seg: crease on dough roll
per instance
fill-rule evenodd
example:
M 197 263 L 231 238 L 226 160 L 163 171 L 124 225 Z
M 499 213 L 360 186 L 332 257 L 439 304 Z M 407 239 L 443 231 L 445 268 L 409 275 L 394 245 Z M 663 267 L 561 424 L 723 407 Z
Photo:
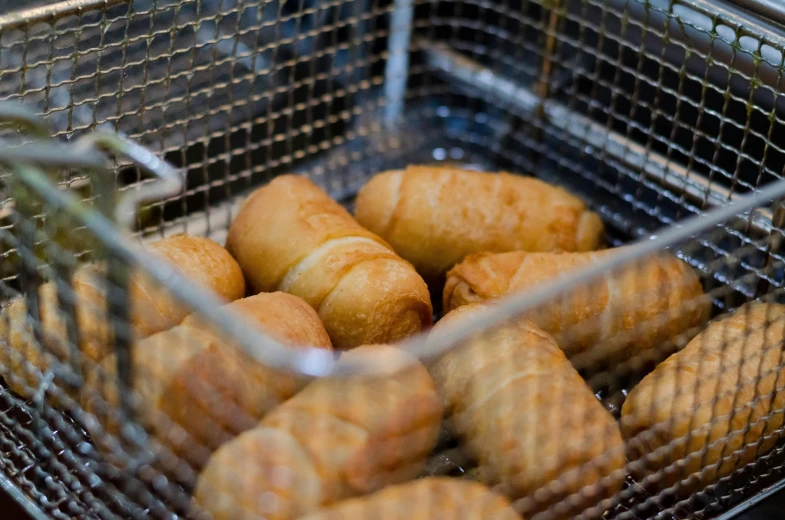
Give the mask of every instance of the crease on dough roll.
M 479 483 L 455 478 L 437 477 L 430 477 L 390 487 L 367 496 L 347 500 L 318 512 L 301 517 L 300 520 L 382 519 L 389 520 L 448 520 L 471 519 L 494 520 L 523 520 L 515 511 L 507 499 Z
M 622 407 L 621 427 L 626 441 L 633 474 L 646 480 L 649 485 L 661 490 L 679 483 L 679 490 L 685 492 L 714 483 L 769 451 L 780 437 L 779 430 L 785 422 L 785 365 L 783 361 L 782 344 L 785 333 L 785 304 L 750 303 L 712 322 L 681 351 L 671 356 L 633 388 Z
M 468 255 L 485 251 L 502 252 L 518 250 L 533 251 L 585 251 L 599 248 L 603 240 L 604 228 L 598 215 L 590 211 L 583 202 L 563 189 L 533 178 L 503 173 L 486 173 L 447 167 L 425 166 L 410 166 L 403 170 L 388 171 L 376 175 L 360 190 L 356 202 L 355 216 L 362 225 L 388 242 L 399 255 L 410 262 L 429 283 L 438 283 L 449 269 Z
M 349 236 L 345 237 L 330 239 L 315 249 L 289 269 L 279 286 L 280 290 L 286 292 L 292 288 L 296 288 L 298 284 L 303 285 L 303 279 L 321 262 L 330 259 L 330 254 L 334 255 L 336 250 L 349 253 L 357 253 L 361 251 L 376 253 L 378 258 L 392 258 L 389 249 L 383 246 L 376 241 L 366 237 Z M 331 288 L 323 288 L 319 290 L 310 289 L 323 297 Z M 322 299 L 316 299 L 315 305 L 319 305 Z
M 552 338 L 528 320 L 520 319 L 479 335 L 456 347 L 431 364 L 429 370 L 445 403 L 448 429 L 459 439 L 462 447 L 478 462 L 481 477 L 487 484 L 496 485 L 513 499 L 520 499 L 520 510 L 528 517 L 568 518 L 589 508 L 600 507 L 619 490 L 624 477 L 625 457 L 624 444 L 616 421 L 597 399 Z M 452 311 L 436 324 L 431 334 L 435 335 L 479 311 L 483 304 L 471 304 Z
M 708 319 L 711 303 L 704 293 L 699 278 L 689 265 L 672 254 L 661 253 L 607 273 L 541 305 L 527 315 L 537 326 L 552 335 L 574 364 L 580 368 L 631 359 L 640 363 L 651 358 L 662 360 L 672 342 L 686 343 Z M 623 248 L 602 251 L 577 253 L 537 253 L 513 252 L 496 254 L 484 253 L 470 256 L 449 271 L 443 293 L 443 309 L 448 311 L 466 304 L 494 300 L 515 293 L 525 292 L 574 271 L 606 259 Z
M 363 346 L 344 354 L 339 363 L 364 355 L 375 355 L 385 367 L 385 374 L 317 379 L 302 391 L 269 413 L 258 425 L 220 448 L 211 458 L 200 476 L 194 495 L 197 503 L 217 520 L 241 520 L 262 517 L 272 520 L 292 519 L 347 498 L 372 492 L 414 478 L 422 468 L 438 437 L 443 409 L 431 379 L 424 367 L 402 351 L 389 346 Z
M 396 342 L 429 327 L 432 322 L 432 309 L 427 286 L 411 265 L 397 256 L 386 242 L 360 226 L 344 208 L 308 179 L 292 175 L 282 175 L 253 193 L 245 203 L 232 224 L 227 239 L 227 248 L 237 259 L 254 291 L 285 291 L 302 298 L 316 310 L 323 322 L 336 348 L 351 348 L 363 344 Z
M 191 315 L 176 327 L 149 337 L 135 344 L 131 350 L 132 358 L 133 389 L 138 395 L 137 405 L 139 418 L 164 448 L 198 471 L 217 448 L 243 432 L 254 427 L 267 412 L 299 391 L 309 381 L 308 377 L 271 368 L 254 361 L 231 343 L 224 334 L 210 325 L 201 316 Z M 247 319 L 249 323 L 284 344 L 294 348 L 302 346 L 331 349 L 330 340 L 314 310 L 298 297 L 281 292 L 260 294 L 235 301 L 226 306 Z M 106 405 L 116 414 L 120 403 L 116 385 L 115 356 L 109 356 L 98 370 L 88 375 L 83 407 L 86 411 L 94 413 L 105 430 L 114 435 L 118 434 L 122 417 L 104 412 Z M 108 443 L 103 448 L 112 451 Z
M 25 298 L 17 298 L 4 309 L 0 318 L 0 338 L 5 339 L 4 354 L 0 360 L 6 371 L 5 375 L 12 389 L 26 398 L 41 384 L 41 374 L 47 371 L 53 358 L 67 363 L 69 355 L 66 321 L 61 311 L 55 282 L 48 282 L 39 287 L 39 300 L 41 331 L 46 350 L 42 350 L 34 339 Z M 245 291 L 245 282 L 239 265 L 223 247 L 210 239 L 179 234 L 162 239 L 145 247 L 149 253 L 156 256 L 199 285 L 216 293 L 220 299 L 230 302 L 242 297 Z M 110 323 L 107 318 L 104 265 L 90 264 L 77 269 L 72 278 L 74 305 L 79 334 L 79 347 L 85 374 L 112 351 Z M 162 287 L 140 273 L 134 273 L 129 281 L 130 303 L 129 321 L 137 340 L 168 329 L 183 321 L 190 311 Z

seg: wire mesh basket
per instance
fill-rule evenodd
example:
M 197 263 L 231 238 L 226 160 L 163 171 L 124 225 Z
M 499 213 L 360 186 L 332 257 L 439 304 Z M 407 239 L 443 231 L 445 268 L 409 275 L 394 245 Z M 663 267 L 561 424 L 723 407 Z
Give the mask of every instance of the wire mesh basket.
M 0 397 L 0 482 L 34 517 L 153 518 L 412 518 L 728 518 L 781 487 L 785 468 L 782 310 L 785 140 L 780 95 L 785 59 L 785 35 L 779 26 L 731 3 L 696 0 L 298 0 L 77 0 L 0 15 L 0 90 L 2 131 L 0 185 L 0 362 L 4 383 Z M 340 310 L 334 287 L 364 302 L 363 291 L 338 279 L 326 289 L 307 276 L 327 250 L 319 243 L 304 257 L 293 256 L 272 285 L 265 270 L 296 246 L 300 196 L 355 231 L 323 239 L 333 247 L 375 248 L 375 255 L 402 270 L 389 291 L 404 287 L 435 242 L 412 238 L 447 229 L 450 237 L 503 213 L 519 176 L 495 176 L 490 199 L 463 170 L 508 171 L 563 187 L 601 219 L 607 252 L 472 251 L 418 283 L 426 298 L 373 315 Z M 423 201 L 429 175 L 448 187 L 442 220 L 428 222 L 427 204 L 411 203 L 396 229 L 381 225 L 383 244 L 321 196 L 340 202 L 368 228 L 382 205 L 357 192 L 384 176 L 394 184 L 379 196 Z M 382 321 L 396 316 L 379 337 L 395 337 L 397 349 L 367 346 L 342 352 L 352 334 L 333 323 Z M 569 218 L 560 205 L 547 222 L 531 232 L 547 242 Z M 411 315 L 440 318 L 432 331 Z M 405 192 L 406 178 L 427 179 Z M 445 262 L 450 248 L 431 255 Z

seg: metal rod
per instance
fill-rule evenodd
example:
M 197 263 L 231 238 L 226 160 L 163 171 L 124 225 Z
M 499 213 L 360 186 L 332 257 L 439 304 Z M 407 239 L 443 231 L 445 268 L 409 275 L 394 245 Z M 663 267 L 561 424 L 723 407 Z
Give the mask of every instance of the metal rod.
M 767 294 L 772 286 L 768 280 L 773 276 L 777 264 L 781 264 L 781 251 L 783 239 L 783 229 L 785 229 L 785 201 L 777 200 L 772 205 L 772 223 L 770 232 L 767 238 L 766 249 L 766 263 L 764 269 L 765 276 L 760 278 L 756 293 L 757 297 Z
M 40 276 L 36 269 L 37 258 L 35 252 L 35 210 L 31 202 L 31 197 L 26 188 L 15 182 L 12 188 L 12 193 L 18 201 L 18 214 L 22 217 L 17 223 L 19 231 L 19 240 L 18 251 L 20 262 L 19 278 L 21 289 L 25 299 L 27 315 L 31 323 L 31 331 L 36 344 L 44 348 L 44 342 L 42 336 L 40 317 L 39 294 Z M 23 174 L 25 166 L 19 165 L 16 170 L 15 174 Z
M 33 500 L 12 481 L 6 476 L 5 472 L 0 472 L 0 490 L 8 494 L 21 509 L 33 520 L 49 520 L 51 517 L 44 512 L 39 506 L 37 502 Z
M 550 10 L 547 30 L 545 32 L 545 40 L 543 48 L 543 59 L 541 64 L 540 77 L 535 88 L 535 93 L 540 99 L 545 100 L 550 97 L 552 80 L 551 77 L 555 70 L 554 61 L 554 53 L 556 50 L 558 39 L 558 27 L 562 18 L 562 9 L 563 0 L 552 0 L 547 3 L 547 9 Z
M 34 137 L 43 138 L 48 138 L 50 134 L 48 126 L 44 120 L 34 112 L 23 105 L 11 102 L 2 102 L 0 105 L 0 119 L 5 124 L 9 124 L 15 126 L 24 133 Z
M 785 3 L 781 0 L 734 0 L 738 6 L 750 12 L 760 16 L 771 22 L 777 23 L 785 25 Z
M 117 223 L 125 230 L 131 229 L 135 221 L 138 208 L 143 203 L 163 200 L 178 195 L 184 188 L 184 179 L 180 171 L 170 165 L 142 146 L 111 133 L 100 132 L 86 135 L 78 141 L 75 150 L 90 153 L 95 148 L 102 149 L 129 160 L 141 168 L 147 173 L 156 177 L 159 181 L 149 184 L 144 184 L 133 190 L 127 191 L 119 200 L 114 208 L 112 215 Z M 105 186 L 106 192 L 102 194 L 108 197 L 111 193 L 110 186 Z M 106 178 L 106 172 L 97 172 L 101 178 Z
M 75 150 L 87 153 L 99 149 L 131 161 L 147 173 L 155 176 L 158 180 L 154 183 L 141 185 L 137 189 L 125 192 L 115 206 L 113 198 L 114 180 L 104 169 L 93 170 L 94 181 L 101 195 L 101 202 L 104 215 L 115 220 L 122 230 L 129 230 L 134 224 L 139 206 L 143 203 L 161 200 L 178 194 L 184 189 L 184 180 L 180 172 L 142 146 L 110 133 L 95 133 L 86 135 L 76 143 Z M 133 418 L 134 413 L 131 398 L 133 376 L 132 365 L 132 339 L 127 325 L 130 321 L 131 305 L 129 291 L 130 265 L 110 248 L 101 248 L 107 264 L 107 313 L 112 322 L 113 344 L 116 355 L 117 381 L 122 410 L 126 417 Z
M 127 2 L 130 0 L 66 0 L 47 5 L 8 13 L 0 16 L 0 30 L 5 31 L 19 28 L 25 26 L 31 26 L 40 21 L 49 21 L 67 16 L 101 8 L 105 9 L 113 5 Z
M 759 492 L 721 515 L 717 516 L 715 520 L 737 520 L 740 518 L 747 520 L 762 520 L 768 518 L 762 515 L 757 517 L 753 516 L 742 515 L 757 506 L 764 505 L 770 500 L 780 493 L 785 492 L 785 478 Z M 776 501 L 775 504 L 779 505 Z
M 101 168 L 106 167 L 106 159 L 92 150 L 77 150 L 73 146 L 48 140 L 46 141 L 34 141 L 20 144 L 4 142 L 0 148 L 0 163 L 34 163 L 44 167 Z
M 384 93 L 386 101 L 384 119 L 385 124 L 389 127 L 394 126 L 403 112 L 409 67 L 409 55 L 413 17 L 413 0 L 395 0 L 392 13 L 390 34 L 388 40 L 388 55 L 385 67 Z
M 129 328 L 130 318 L 129 267 L 124 261 L 111 251 L 109 251 L 107 266 L 106 288 L 107 316 L 113 324 L 112 330 L 113 348 L 116 355 L 117 382 L 121 403 L 121 408 L 126 417 L 133 418 L 134 414 L 130 391 L 133 387 L 132 353 L 131 355 L 132 341 Z
M 58 307 L 63 311 L 66 331 L 66 341 L 69 353 L 69 366 L 71 373 L 67 379 L 66 383 L 77 389 L 82 387 L 84 383 L 81 355 L 79 322 L 77 318 L 77 296 L 72 284 L 73 266 L 67 265 L 63 262 L 55 259 L 52 266 L 54 272 L 56 289 L 58 301 Z

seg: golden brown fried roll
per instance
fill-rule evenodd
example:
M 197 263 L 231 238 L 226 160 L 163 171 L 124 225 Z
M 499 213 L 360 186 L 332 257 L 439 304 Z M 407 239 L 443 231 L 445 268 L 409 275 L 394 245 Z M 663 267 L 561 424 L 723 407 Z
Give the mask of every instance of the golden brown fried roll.
M 171 264 L 178 271 L 198 285 L 213 291 L 223 300 L 229 303 L 245 296 L 245 282 L 240 266 L 225 248 L 210 239 L 179 234 L 158 241 L 147 246 L 150 252 Z M 191 309 L 177 302 L 170 293 L 151 281 L 138 277 L 132 285 L 132 312 L 131 319 L 139 339 L 168 329 L 178 324 L 191 313 Z
M 195 468 L 200 468 L 215 449 L 244 431 L 254 427 L 267 411 L 292 396 L 308 382 L 307 378 L 267 367 L 253 360 L 229 342 L 224 334 L 206 325 L 199 316 L 194 315 L 184 320 L 181 325 L 149 337 L 135 344 L 131 350 L 133 389 L 139 394 L 139 419 L 152 430 L 158 441 Z M 284 293 L 261 293 L 226 305 L 247 318 L 251 324 L 285 345 L 331 349 L 329 338 L 314 310 L 298 297 Z M 120 405 L 116 385 L 115 356 L 109 356 L 103 364 L 103 374 L 95 370 L 88 382 L 84 407 L 98 416 L 110 433 L 117 433 L 121 417 L 102 413 L 104 399 L 115 413 Z
M 456 520 L 461 519 L 494 520 L 522 520 L 506 499 L 479 483 L 451 478 L 438 477 L 420 479 L 409 483 L 392 486 L 367 496 L 344 501 L 318 512 L 301 517 L 301 520 L 341 520 L 354 519 L 373 520 L 377 519 L 394 520 Z
M 605 362 L 636 356 L 658 347 L 684 333 L 694 333 L 708 318 L 710 303 L 704 294 L 699 278 L 689 265 L 670 254 L 662 253 L 606 273 L 604 277 L 590 281 L 536 308 L 527 315 L 537 326 L 552 335 L 574 364 L 581 368 L 599 361 Z M 497 254 L 483 253 L 470 256 L 449 271 L 443 294 L 444 311 L 448 311 L 465 304 L 496 299 L 512 293 L 523 292 L 553 280 L 564 274 L 607 259 L 620 249 L 578 253 L 537 253 L 515 252 Z
M 361 227 L 346 210 L 306 178 L 284 174 L 251 195 L 231 225 L 226 247 L 236 257 L 254 291 L 284 291 L 301 297 L 317 310 L 336 348 L 349 348 L 363 344 L 396 342 L 432 325 L 432 308 L 427 287 L 411 265 L 398 257 L 384 241 Z
M 422 468 L 437 439 L 442 415 L 442 406 L 431 379 L 424 367 L 400 350 L 385 346 L 364 346 L 345 353 L 339 363 L 365 355 L 379 356 L 386 373 L 379 375 L 352 376 L 316 380 L 298 394 L 268 414 L 258 426 L 221 447 L 212 457 L 200 476 L 195 494 L 196 502 L 217 520 L 239 520 L 263 517 L 269 520 L 292 519 L 344 499 L 372 492 L 413 478 Z
M 445 354 L 430 367 L 430 371 L 445 402 L 449 428 L 479 464 L 479 473 L 487 483 L 497 485 L 513 499 L 522 498 L 521 508 L 527 517 L 548 510 L 549 518 L 566 518 L 595 506 L 618 491 L 624 476 L 624 444 L 616 421 L 598 400 L 550 336 L 527 320 L 516 320 L 468 340 Z M 482 307 L 473 303 L 452 311 L 436 324 L 432 333 L 437 334 L 453 324 L 469 318 Z
M 633 470 L 639 477 L 649 474 L 648 483 L 661 489 L 682 481 L 682 490 L 688 490 L 698 484 L 707 485 L 731 473 L 771 449 L 779 438 L 785 415 L 785 362 L 783 358 L 783 339 L 785 335 L 785 305 L 750 303 L 713 322 L 681 351 L 671 356 L 640 382 L 629 394 L 622 408 L 621 428 L 627 443 Z
M 55 282 L 48 282 L 39 288 L 41 335 L 47 349 L 46 353 L 34 342 L 25 299 L 15 299 L 0 315 L 0 338 L 6 338 L 7 349 L 1 361 L 9 371 L 6 375 L 12 389 L 26 397 L 39 386 L 41 378 L 37 371 L 45 372 L 50 365 L 52 355 L 64 362 L 69 359 L 68 338 L 65 319 L 59 302 Z M 149 252 L 175 268 L 179 273 L 205 288 L 214 292 L 223 300 L 230 302 L 242 297 L 245 290 L 245 282 L 239 265 L 225 249 L 212 240 L 179 234 L 163 239 L 148 246 Z M 79 339 L 79 349 L 85 362 L 84 371 L 89 371 L 108 354 L 112 352 L 111 337 L 111 325 L 107 317 L 105 290 L 105 269 L 99 265 L 87 265 L 77 270 L 72 277 L 73 296 Z M 131 310 L 129 319 L 135 336 L 140 339 L 173 327 L 185 318 L 190 311 L 167 291 L 140 273 L 134 273 L 129 284 Z
M 531 251 L 584 251 L 598 248 L 602 242 L 603 226 L 598 216 L 589 210 L 582 201 L 562 189 L 533 178 L 503 173 L 495 174 L 432 166 L 410 166 L 404 170 L 390 171 L 375 176 L 360 191 L 357 197 L 355 215 L 360 224 L 389 242 L 397 253 L 410 262 L 429 283 L 442 279 L 447 270 L 470 254 L 486 251 L 501 252 L 518 250 Z

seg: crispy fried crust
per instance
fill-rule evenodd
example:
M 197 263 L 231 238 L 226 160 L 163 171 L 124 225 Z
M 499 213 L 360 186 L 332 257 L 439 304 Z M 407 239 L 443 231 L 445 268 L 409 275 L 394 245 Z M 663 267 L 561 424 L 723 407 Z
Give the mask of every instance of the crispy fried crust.
M 185 319 L 181 325 L 138 342 L 132 349 L 133 387 L 142 400 L 138 405 L 140 418 L 155 433 L 157 440 L 196 469 L 202 467 L 211 453 L 224 443 L 256 425 L 264 414 L 299 391 L 309 381 L 305 377 L 273 369 L 251 359 L 228 341 L 222 333 L 211 328 L 194 315 Z M 247 318 L 250 323 L 284 344 L 294 347 L 303 346 L 331 349 L 329 338 L 314 310 L 299 298 L 285 293 L 261 293 L 226 305 Z M 115 383 L 115 358 L 110 355 L 102 365 L 104 375 L 95 371 L 88 380 L 84 408 L 104 419 L 103 427 L 116 434 L 120 425 L 98 411 L 102 400 L 116 410 L 119 404 Z
M 523 512 L 528 516 L 551 507 L 556 518 L 568 518 L 612 495 L 620 488 L 625 462 L 623 441 L 615 420 L 603 407 L 551 337 L 527 320 L 519 320 L 475 337 L 445 354 L 429 368 L 440 393 L 445 400 L 449 427 L 478 462 L 483 479 L 489 484 L 498 485 L 512 498 L 523 498 Z M 455 323 L 468 319 L 482 308 L 482 304 L 470 304 L 453 311 L 436 324 L 432 334 L 438 334 Z
M 613 271 L 538 306 L 527 315 L 538 327 L 553 335 L 560 347 L 577 366 L 632 358 L 673 340 L 683 333 L 697 333 L 697 328 L 708 320 L 709 300 L 705 296 L 698 277 L 688 265 L 673 255 L 663 253 Z M 524 292 L 552 281 L 564 274 L 607 259 L 618 249 L 579 253 L 535 253 L 515 252 L 496 254 L 483 253 L 468 257 L 449 272 L 443 294 L 444 309 L 448 311 L 469 303 L 493 300 L 513 293 Z
M 447 520 L 470 519 L 497 520 L 522 520 L 520 516 L 515 512 L 506 498 L 493 492 L 480 483 L 450 478 L 425 478 L 408 483 L 390 487 L 365 497 L 350 499 L 316 513 L 307 515 L 300 520 L 382 519 L 389 520 Z
M 410 166 L 404 170 L 390 171 L 375 176 L 358 193 L 355 216 L 362 225 L 389 242 L 397 253 L 412 263 L 420 274 L 429 282 L 442 279 L 447 270 L 470 254 L 486 251 L 501 252 L 518 250 L 533 251 L 584 251 L 600 247 L 604 231 L 600 218 L 588 210 L 584 203 L 564 190 L 533 178 L 503 173 L 491 174 L 444 167 Z
M 0 337 L 6 338 L 9 346 L 8 359 L 2 361 L 11 371 L 9 385 L 20 395 L 26 396 L 39 385 L 39 376 L 23 366 L 26 361 L 43 373 L 51 363 L 51 355 L 65 362 L 69 354 L 66 323 L 61 312 L 55 282 L 48 282 L 39 288 L 39 303 L 42 334 L 48 353 L 44 353 L 35 343 L 27 317 L 26 301 L 21 298 L 14 301 L 4 310 L 0 320 Z M 245 290 L 245 282 L 239 265 L 225 249 L 212 240 L 184 235 L 175 235 L 151 244 L 148 248 L 150 253 L 155 255 L 195 283 L 215 293 L 224 301 L 230 302 L 242 297 Z M 111 340 L 104 287 L 104 268 L 100 265 L 88 265 L 77 270 L 72 279 L 73 295 L 79 334 L 79 348 L 85 364 L 83 371 L 88 372 L 113 350 Z M 130 282 L 131 323 L 135 337 L 140 339 L 171 328 L 181 322 L 190 311 L 159 285 L 135 272 Z
M 255 291 L 284 291 L 299 296 L 317 310 L 336 348 L 351 348 L 359 345 L 377 343 L 393 343 L 430 326 L 432 322 L 432 309 L 427 286 L 411 265 L 397 256 L 383 240 L 360 226 L 347 211 L 308 179 L 292 175 L 283 175 L 251 194 L 231 225 L 226 246 L 241 265 L 247 279 Z
M 707 485 L 743 466 L 771 449 L 780 436 L 778 432 L 785 420 L 785 367 L 783 363 L 782 344 L 785 333 L 785 305 L 751 303 L 713 322 L 681 351 L 671 356 L 640 382 L 629 394 L 622 408 L 621 426 L 637 476 L 655 474 L 649 479 L 656 487 L 665 488 L 685 479 L 681 489 L 688 490 L 697 484 Z
M 381 376 L 354 376 L 317 380 L 266 416 L 258 427 L 243 434 L 217 451 L 208 463 L 200 477 L 195 494 L 196 501 L 217 520 L 238 520 L 262 517 L 272 520 L 290 519 L 344 499 L 371 492 L 411 479 L 419 472 L 436 442 L 442 416 L 442 406 L 431 379 L 424 367 L 398 349 L 385 346 L 363 346 L 348 352 L 342 359 L 371 353 L 382 358 L 381 362 L 390 369 Z M 272 493 L 270 509 L 258 498 Z M 275 469 L 289 478 L 278 478 Z

